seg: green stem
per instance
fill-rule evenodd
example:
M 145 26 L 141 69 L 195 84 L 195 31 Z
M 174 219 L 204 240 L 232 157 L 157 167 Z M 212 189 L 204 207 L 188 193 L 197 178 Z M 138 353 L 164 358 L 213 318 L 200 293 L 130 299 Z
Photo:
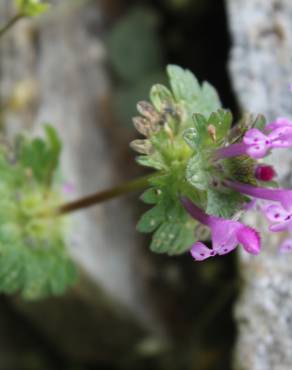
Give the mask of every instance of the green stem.
M 20 20 L 25 17 L 24 14 L 20 13 L 18 14 L 17 14 L 8 21 L 8 23 L 1 28 L 0 29 L 0 38 L 8 31 Z
M 115 187 L 99 192 L 92 194 L 76 200 L 62 205 L 57 208 L 54 213 L 58 215 L 63 215 L 74 212 L 78 210 L 83 209 L 122 195 L 138 190 L 146 188 L 149 184 L 149 180 L 155 175 L 151 174 L 140 178 L 129 181 Z

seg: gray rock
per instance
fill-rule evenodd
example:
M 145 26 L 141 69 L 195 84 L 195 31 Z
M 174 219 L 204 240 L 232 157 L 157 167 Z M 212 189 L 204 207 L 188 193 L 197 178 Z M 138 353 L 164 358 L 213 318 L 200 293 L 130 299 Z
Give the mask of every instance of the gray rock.
M 288 0 L 226 0 L 228 16 L 233 43 L 230 59 L 230 69 L 235 92 L 243 111 L 250 111 L 254 113 L 262 113 L 270 120 L 280 116 L 286 116 L 292 118 L 292 95 L 288 88 L 292 80 L 291 58 L 292 42 L 292 2 Z M 242 253 L 239 258 L 239 266 L 242 282 L 242 289 L 235 311 L 235 315 L 239 330 L 235 356 L 235 369 L 246 370 L 290 370 L 292 362 L 292 286 L 291 282 L 292 272 L 292 255 L 277 255 L 277 247 L 282 236 L 276 234 L 272 236 L 267 231 L 267 222 L 258 214 L 251 214 L 246 217 L 246 222 L 252 225 L 256 224 L 263 234 L 263 252 L 257 257 L 251 257 Z M 291 150 L 278 150 L 272 155 L 282 186 L 292 186 L 291 175 L 292 154 Z

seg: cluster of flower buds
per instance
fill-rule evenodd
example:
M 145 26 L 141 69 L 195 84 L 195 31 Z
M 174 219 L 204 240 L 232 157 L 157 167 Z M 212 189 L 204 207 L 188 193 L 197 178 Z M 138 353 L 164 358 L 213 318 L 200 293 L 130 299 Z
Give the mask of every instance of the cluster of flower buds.
M 134 150 L 139 153 L 148 155 L 153 154 L 154 150 L 155 150 L 152 143 L 150 139 L 162 129 L 169 136 L 167 137 L 171 139 L 174 135 L 171 128 L 169 127 L 168 122 L 170 116 L 176 117 L 178 114 L 177 109 L 171 105 L 166 103 L 161 108 L 159 112 L 153 105 L 146 101 L 140 101 L 137 105 L 137 109 L 141 116 L 137 116 L 133 118 L 133 124 L 137 131 L 145 137 L 145 139 L 136 139 L 130 143 L 130 147 Z
M 237 142 L 233 144 L 222 147 L 215 150 L 215 162 L 241 156 L 248 156 L 254 160 L 254 174 L 256 181 L 255 185 L 226 178 L 221 184 L 221 186 L 243 194 L 254 204 L 255 200 L 261 200 L 261 209 L 266 217 L 271 223 L 269 229 L 271 232 L 292 231 L 292 189 L 282 189 L 269 187 L 258 186 L 258 182 L 272 181 L 276 173 L 272 166 L 257 162 L 257 160 L 262 158 L 268 154 L 273 148 L 287 148 L 292 146 L 292 121 L 285 118 L 279 118 L 275 121 L 266 125 L 262 131 L 256 128 L 252 128 L 246 131 L 241 142 Z M 255 255 L 260 252 L 261 246 L 259 233 L 255 230 L 237 221 L 224 219 L 219 217 L 208 215 L 187 198 L 182 197 L 182 203 L 187 211 L 192 217 L 210 228 L 212 243 L 212 248 L 210 249 L 201 242 L 196 242 L 191 249 L 191 254 L 195 260 L 200 261 L 213 256 L 225 254 L 231 252 L 240 243 L 247 252 Z M 292 251 L 292 239 L 287 239 L 279 246 L 279 251 L 283 253 Z
M 153 150 L 151 143 L 148 139 L 156 132 L 159 130 L 160 123 L 162 119 L 161 115 L 157 112 L 151 104 L 145 101 L 142 101 L 137 104 L 137 109 L 141 116 L 134 117 L 133 120 L 134 125 L 137 131 L 145 137 L 145 139 L 138 139 L 131 142 L 130 144 L 131 148 L 141 154 L 151 154 Z

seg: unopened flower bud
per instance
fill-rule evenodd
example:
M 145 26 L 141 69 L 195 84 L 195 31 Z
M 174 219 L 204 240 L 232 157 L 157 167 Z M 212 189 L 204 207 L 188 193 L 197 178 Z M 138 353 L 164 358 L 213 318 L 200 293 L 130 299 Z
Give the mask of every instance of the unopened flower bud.
M 269 165 L 268 165 L 261 164 L 257 166 L 255 172 L 255 176 L 258 180 L 263 181 L 271 181 L 276 175 L 276 173 L 273 167 Z
M 137 105 L 137 109 L 139 113 L 151 122 L 154 123 L 154 122 L 157 123 L 159 122 L 161 118 L 160 115 L 151 104 L 146 101 L 139 101 Z
M 153 148 L 151 142 L 148 140 L 135 140 L 130 143 L 130 147 L 137 152 L 141 154 L 146 154 L 148 155 L 152 153 L 153 152 Z
M 137 131 L 146 137 L 150 137 L 153 132 L 153 128 L 151 124 L 146 118 L 140 117 L 134 117 L 133 119 L 133 123 Z

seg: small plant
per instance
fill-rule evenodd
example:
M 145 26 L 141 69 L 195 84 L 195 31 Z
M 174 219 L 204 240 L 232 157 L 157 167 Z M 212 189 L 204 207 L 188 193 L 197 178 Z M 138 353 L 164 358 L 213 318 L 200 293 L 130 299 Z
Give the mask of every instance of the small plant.
M 61 143 L 55 130 L 50 126 L 45 126 L 45 138 L 31 138 L 24 136 L 17 136 L 11 145 L 3 138 L 0 142 L 0 291 L 7 293 L 20 292 L 24 298 L 34 299 L 53 294 L 61 294 L 76 281 L 75 266 L 68 255 L 65 240 L 67 225 L 61 216 L 129 192 L 144 189 L 141 199 L 152 207 L 140 218 L 137 227 L 139 231 L 152 234 L 151 251 L 171 255 L 180 254 L 189 251 L 196 261 L 232 252 L 238 245 L 242 245 L 245 251 L 253 255 L 260 254 L 261 240 L 258 230 L 239 222 L 240 216 L 249 209 L 257 207 L 271 223 L 269 230 L 275 232 L 291 230 L 292 216 L 292 189 L 280 189 L 275 179 L 276 173 L 272 165 L 265 163 L 265 159 L 273 149 L 292 147 L 292 121 L 286 118 L 279 118 L 267 124 L 263 116 L 247 116 L 234 126 L 231 111 L 222 108 L 217 92 L 208 82 L 200 85 L 192 72 L 173 65 L 166 67 L 170 86 L 154 85 L 150 92 L 150 102 L 143 101 L 137 104 L 139 115 L 133 119 L 134 125 L 143 138 L 132 141 L 131 146 L 138 153 L 137 162 L 153 170 L 151 174 L 110 189 L 67 203 L 63 203 L 59 166 Z M 49 6 L 36 0 L 16 0 L 18 13 L 0 32 L 0 37 L 20 18 L 42 14 Z M 292 239 L 288 238 L 281 244 L 280 251 L 284 253 L 292 251 Z M 212 248 L 207 247 L 202 241 L 206 238 L 206 228 L 212 241 Z
M 54 210 L 62 200 L 62 184 L 57 171 L 61 149 L 61 144 L 54 129 L 50 126 L 45 126 L 45 137 L 32 139 L 24 136 L 18 136 L 12 144 L 8 144 L 3 138 L 0 148 L 0 253 L 0 291 L 7 293 L 21 292 L 24 298 L 33 299 L 52 294 L 61 294 L 76 279 L 76 273 L 74 265 L 68 256 L 65 243 L 66 225 L 65 221 L 53 215 Z
M 142 200 L 154 206 L 143 215 L 138 224 L 138 229 L 142 232 L 154 232 L 151 245 L 152 250 L 159 253 L 178 254 L 190 249 L 194 259 L 200 260 L 217 255 L 229 253 L 240 243 L 248 253 L 259 254 L 261 246 L 259 232 L 238 222 L 241 215 L 247 210 L 254 199 L 261 199 L 277 202 L 272 205 L 266 202 L 264 206 L 264 213 L 269 220 L 277 223 L 269 228 L 273 231 L 288 230 L 291 223 L 289 210 L 292 206 L 292 190 L 279 189 L 274 179 L 276 173 L 272 166 L 262 161 L 274 148 L 286 148 L 292 146 L 292 122 L 285 118 L 281 118 L 267 125 L 263 116 L 245 118 L 232 128 L 232 112 L 222 109 L 216 90 L 205 82 L 201 87 L 191 72 L 176 66 L 167 67 L 171 90 L 159 84 L 153 87 L 150 94 L 151 103 L 141 102 L 137 107 L 142 116 L 134 118 L 134 125 L 146 139 L 133 141 L 131 147 L 141 154 L 137 159 L 138 163 L 156 169 L 156 175 L 149 179 L 150 188 L 143 194 Z M 200 242 L 201 237 L 197 223 L 202 224 L 210 229 L 213 245 L 210 249 Z M 288 251 L 288 242 L 281 246 L 281 251 Z

